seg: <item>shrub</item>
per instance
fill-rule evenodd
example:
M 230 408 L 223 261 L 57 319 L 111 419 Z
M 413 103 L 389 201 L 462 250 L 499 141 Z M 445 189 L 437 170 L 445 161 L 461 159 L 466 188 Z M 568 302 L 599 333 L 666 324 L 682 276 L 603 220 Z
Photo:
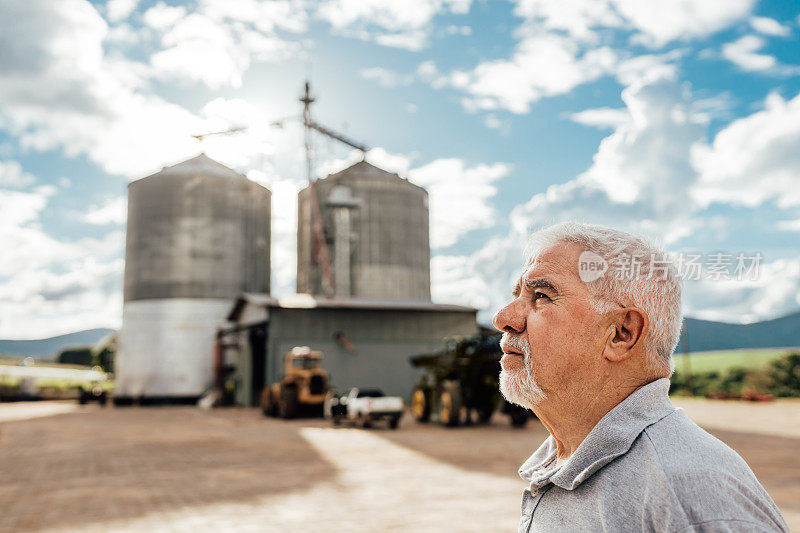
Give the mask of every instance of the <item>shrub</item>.
M 800 396 L 800 353 L 789 353 L 782 357 L 771 362 L 768 369 L 768 375 L 772 382 L 771 390 L 775 395 L 785 397 Z

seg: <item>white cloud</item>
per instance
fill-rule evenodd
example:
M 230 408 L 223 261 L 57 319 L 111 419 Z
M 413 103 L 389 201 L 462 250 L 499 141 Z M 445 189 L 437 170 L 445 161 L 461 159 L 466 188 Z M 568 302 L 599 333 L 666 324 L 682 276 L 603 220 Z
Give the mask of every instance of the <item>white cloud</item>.
M 185 17 L 187 12 L 185 7 L 181 6 L 170 6 L 161 1 L 147 10 L 143 15 L 143 19 L 146 25 L 157 30 L 165 30 L 174 25 L 180 20 Z
M 530 0 L 517 0 L 517 5 L 514 11 L 516 15 L 524 18 L 529 25 L 541 26 L 548 30 L 559 30 L 567 32 L 570 37 L 584 41 L 594 42 L 597 38 L 595 30 L 599 27 L 617 28 L 624 25 L 624 21 L 613 7 L 611 2 L 603 0 L 574 1 Z
M 466 14 L 469 10 L 472 0 L 409 0 L 402 2 L 391 0 L 327 0 L 319 5 L 317 12 L 318 17 L 330 23 L 335 31 L 373 41 L 380 45 L 418 51 L 426 47 L 432 30 L 432 21 L 436 15 L 443 13 Z
M 774 19 L 766 17 L 751 17 L 748 21 L 754 30 L 762 34 L 772 36 L 786 37 L 791 33 L 791 29 L 787 26 L 784 26 Z
M 40 0 L 27 2 L 5 2 L 0 5 L 0 48 L 8 51 L 0 57 L 0 111 L 5 119 L 5 126 L 24 149 L 42 150 L 63 149 L 68 158 L 84 153 L 110 173 L 134 175 L 159 168 L 164 162 L 192 154 L 196 147 L 189 134 L 199 127 L 200 120 L 181 107 L 139 92 L 144 82 L 139 75 L 138 64 L 104 56 L 103 43 L 108 31 L 107 25 L 91 5 L 81 0 L 67 0 L 55 3 Z
M 765 42 L 762 38 L 752 35 L 746 35 L 734 42 L 724 44 L 722 48 L 722 56 L 735 64 L 745 71 L 761 71 L 770 69 L 776 66 L 777 62 L 775 57 L 769 55 L 756 53 L 765 46 Z
M 454 158 L 435 160 L 425 165 L 409 171 L 409 179 L 418 185 L 425 187 L 429 194 L 431 237 L 431 248 L 443 248 L 455 244 L 459 239 L 472 230 L 493 227 L 496 222 L 496 215 L 489 203 L 497 191 L 494 183 L 508 174 L 510 167 L 504 163 L 484 164 L 468 167 L 463 160 Z
M 660 219 L 673 217 L 686 210 L 688 197 L 686 189 L 695 180 L 695 173 L 689 161 L 691 148 L 705 134 L 705 126 L 694 121 L 689 95 L 679 84 L 669 78 L 645 85 L 636 85 L 623 91 L 622 96 L 631 119 L 621 124 L 614 133 L 602 141 L 591 167 L 582 177 L 604 191 L 615 202 L 626 204 L 643 201 L 652 211 L 653 217 Z
M 56 239 L 41 230 L 40 217 L 56 190 L 54 186 L 41 186 L 30 192 L 0 190 L 0 241 L 5 249 L 0 258 L 0 336 L 8 338 L 38 337 L 96 326 L 112 326 L 118 324 L 121 307 L 122 261 L 121 256 L 124 243 L 124 233 L 120 231 L 110 233 L 101 239 L 82 239 L 70 241 Z
M 793 220 L 784 220 L 777 223 L 776 227 L 778 230 L 785 231 L 800 232 L 800 219 Z
M 618 58 L 609 47 L 599 47 L 580 54 L 578 46 L 572 39 L 554 34 L 541 34 L 525 37 L 518 45 L 511 59 L 488 61 L 480 64 L 469 72 L 455 72 L 450 75 L 449 85 L 462 89 L 469 95 L 464 103 L 468 109 L 506 109 L 515 113 L 528 113 L 531 104 L 544 97 L 568 93 L 577 86 L 596 79 L 613 71 Z
M 277 295 L 292 294 L 296 292 L 297 203 L 298 192 L 307 185 L 297 180 L 276 180 L 269 183 L 269 187 L 272 193 L 271 242 L 271 271 L 272 279 L 271 292 Z
M 419 64 L 416 71 L 419 76 L 425 78 L 429 78 L 438 75 L 438 70 L 434 62 L 430 60 L 426 60 Z
M 109 0 L 106 5 L 106 18 L 112 22 L 119 22 L 129 17 L 136 8 L 140 0 Z
M 110 28 L 105 38 L 106 43 L 117 45 L 125 45 L 130 46 L 138 44 L 147 31 L 137 31 L 129 23 L 120 23 Z
M 25 226 L 38 219 L 40 213 L 46 205 L 48 197 L 53 193 L 52 188 L 42 188 L 33 192 L 12 191 L 0 189 L 0 231 L 4 231 L 8 236 L 15 228 Z M 0 261 L 0 274 L 10 272 L 13 265 Z M 10 250 L 6 249 L 3 255 L 6 256 Z M 3 247 L 7 246 L 5 239 Z
M 489 112 L 484 119 L 484 124 L 487 128 L 501 132 L 504 135 L 508 135 L 510 132 L 510 121 L 506 119 L 501 119 L 494 114 Z
M 638 0 L 573 0 L 568 2 L 549 0 L 517 0 L 516 14 L 524 18 L 529 27 L 563 31 L 576 40 L 595 43 L 600 37 L 597 31 L 604 28 L 621 29 L 631 29 L 637 32 L 633 40 L 654 47 L 660 47 L 673 40 L 703 37 L 725 28 L 748 15 L 755 0 L 707 0 L 700 2 L 689 0 L 662 0 L 658 2 L 642 2 Z
M 0 188 L 23 188 L 34 183 L 36 178 L 32 175 L 24 171 L 21 166 L 17 161 L 9 160 L 7 161 L 0 161 Z
M 386 87 L 395 87 L 412 84 L 414 77 L 410 75 L 403 75 L 391 70 L 380 67 L 372 67 L 370 68 L 362 69 L 359 73 L 362 78 L 375 81 L 380 85 Z
M 161 43 L 166 48 L 152 55 L 151 62 L 157 71 L 167 76 L 201 81 L 214 90 L 226 85 L 241 87 L 243 73 L 250 67 L 252 57 L 257 54 L 262 59 L 281 59 L 288 56 L 295 48 L 284 40 L 274 36 L 266 36 L 259 33 L 250 32 L 239 35 L 230 27 L 199 13 L 193 13 L 180 20 L 163 35 Z
M 428 35 L 425 31 L 419 30 L 397 33 L 391 33 L 381 34 L 374 37 L 376 43 L 384 46 L 404 49 L 416 52 L 425 48 L 428 43 Z
M 127 215 L 127 197 L 118 197 L 110 199 L 101 205 L 92 206 L 82 217 L 86 222 L 95 225 L 105 225 L 114 224 L 121 225 L 126 223 Z
M 125 264 L 121 257 L 100 262 L 91 257 L 85 257 L 72 263 L 61 273 L 52 268 L 23 269 L 0 286 L 0 301 L 4 302 L 0 309 L 0 336 L 7 338 L 40 338 L 95 327 L 119 327 L 122 304 L 122 277 Z M 77 251 L 86 243 L 76 243 L 71 245 L 62 244 L 59 248 Z
M 432 300 L 436 302 L 461 304 L 479 308 L 478 318 L 480 323 L 489 325 L 493 313 L 508 301 L 516 278 L 521 272 L 523 264 L 523 250 L 526 236 L 513 234 L 506 237 L 496 237 L 491 239 L 479 250 L 471 255 L 450 256 L 446 255 L 433 255 L 431 263 L 431 288 Z
M 519 39 L 511 57 L 483 61 L 473 68 L 457 70 L 439 76 L 432 63 L 425 63 L 426 72 L 417 72 L 435 88 L 452 87 L 467 93 L 461 104 L 469 111 L 505 109 L 517 113 L 528 113 L 531 105 L 540 99 L 570 93 L 574 88 L 613 73 L 621 83 L 627 86 L 641 80 L 653 80 L 675 72 L 674 62 L 685 52 L 675 49 L 666 54 L 630 57 L 630 52 L 615 48 L 614 41 L 626 32 L 634 31 L 633 41 L 657 48 L 676 40 L 703 37 L 729 26 L 749 14 L 755 0 L 711 0 L 700 2 L 689 0 L 668 0 L 654 3 L 635 0 L 573 0 L 566 2 L 550 0 L 516 0 L 515 14 L 524 20 L 514 35 Z
M 707 36 L 718 31 L 747 16 L 755 3 L 755 0 L 662 0 L 658 2 L 642 2 L 638 0 L 612 0 L 616 10 L 639 32 L 637 40 L 651 46 L 658 47 L 677 39 L 688 39 Z
M 463 25 L 465 26 L 448 25 L 444 30 L 444 35 L 455 35 L 468 36 L 472 34 L 472 28 L 469 26 Z
M 150 61 L 161 76 L 201 81 L 214 90 L 227 85 L 235 87 L 241 86 L 242 76 L 249 68 L 252 61 L 280 61 L 293 56 L 299 49 L 299 44 L 279 36 L 275 30 L 283 30 L 298 33 L 306 30 L 307 14 L 299 0 L 282 0 L 261 3 L 254 0 L 244 0 L 235 4 L 219 0 L 200 0 L 197 10 L 185 16 L 183 7 L 169 7 L 160 2 L 145 13 L 144 19 L 152 28 L 162 31 L 161 42 L 163 49 L 153 54 Z
M 684 300 L 685 312 L 691 316 L 704 319 L 731 322 L 751 322 L 775 318 L 796 311 L 800 305 L 800 257 L 764 261 L 759 268 L 759 274 L 756 280 L 707 280 L 687 283 Z
M 436 302 L 471 306 L 480 309 L 485 309 L 491 305 L 491 294 L 484 279 L 472 264 L 472 258 L 467 256 L 434 255 L 431 260 L 431 299 Z
M 614 108 L 602 107 L 604 108 L 589 109 L 569 114 L 568 117 L 573 121 L 580 124 L 603 129 L 610 128 L 615 129 L 630 119 L 630 114 L 626 108 Z
M 800 168 L 800 117 L 800 94 L 787 101 L 777 94 L 772 94 L 766 100 L 764 109 L 751 115 L 735 120 L 718 133 L 711 144 L 699 143 L 694 148 L 693 161 L 700 174 L 700 180 L 693 191 L 694 200 L 705 205 L 715 201 L 754 206 L 774 198 L 780 207 L 800 206 L 800 189 L 797 185 Z
M 614 73 L 618 81 L 625 86 L 630 86 L 637 83 L 645 84 L 666 78 L 674 77 L 678 74 L 675 62 L 681 58 L 684 54 L 683 50 L 677 49 L 663 54 L 645 54 L 622 60 L 617 64 Z

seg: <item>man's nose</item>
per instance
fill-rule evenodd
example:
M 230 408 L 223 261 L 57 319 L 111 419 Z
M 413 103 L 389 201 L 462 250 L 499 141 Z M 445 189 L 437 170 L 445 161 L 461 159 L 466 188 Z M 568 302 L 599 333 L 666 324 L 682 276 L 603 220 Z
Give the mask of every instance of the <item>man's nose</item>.
M 503 332 L 520 333 L 525 330 L 525 314 L 516 306 L 517 300 L 515 299 L 497 312 L 494 316 L 492 321 L 495 328 Z

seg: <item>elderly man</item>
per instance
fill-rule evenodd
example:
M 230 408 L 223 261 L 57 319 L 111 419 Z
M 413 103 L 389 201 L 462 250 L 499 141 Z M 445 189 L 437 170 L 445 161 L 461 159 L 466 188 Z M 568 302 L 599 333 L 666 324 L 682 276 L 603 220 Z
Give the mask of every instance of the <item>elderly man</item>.
M 789 531 L 777 507 L 740 455 L 690 421 L 683 411 L 672 406 L 668 397 L 669 379 L 674 367 L 672 356 L 681 328 L 681 282 L 663 252 L 637 236 L 605 227 L 564 222 L 534 234 L 524 271 L 514 289 L 512 301 L 494 315 L 494 325 L 504 333 L 501 342 L 503 352 L 500 390 L 509 401 L 533 410 L 551 434 L 520 468 L 520 475 L 530 486 L 524 490 L 519 531 L 669 531 Z

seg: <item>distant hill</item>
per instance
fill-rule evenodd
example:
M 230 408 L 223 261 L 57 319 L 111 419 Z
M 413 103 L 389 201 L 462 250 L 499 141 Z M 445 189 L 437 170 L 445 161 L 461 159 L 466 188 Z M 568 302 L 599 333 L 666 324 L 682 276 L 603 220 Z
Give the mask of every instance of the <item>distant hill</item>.
M 0 340 L 0 355 L 10 355 L 31 356 L 43 359 L 53 359 L 61 349 L 71 346 L 80 346 L 93 345 L 114 330 L 106 328 L 95 328 L 44 339 L 28 340 Z
M 792 347 L 800 347 L 800 311 L 777 319 L 749 324 L 735 324 L 686 318 L 676 353 L 747 348 Z

